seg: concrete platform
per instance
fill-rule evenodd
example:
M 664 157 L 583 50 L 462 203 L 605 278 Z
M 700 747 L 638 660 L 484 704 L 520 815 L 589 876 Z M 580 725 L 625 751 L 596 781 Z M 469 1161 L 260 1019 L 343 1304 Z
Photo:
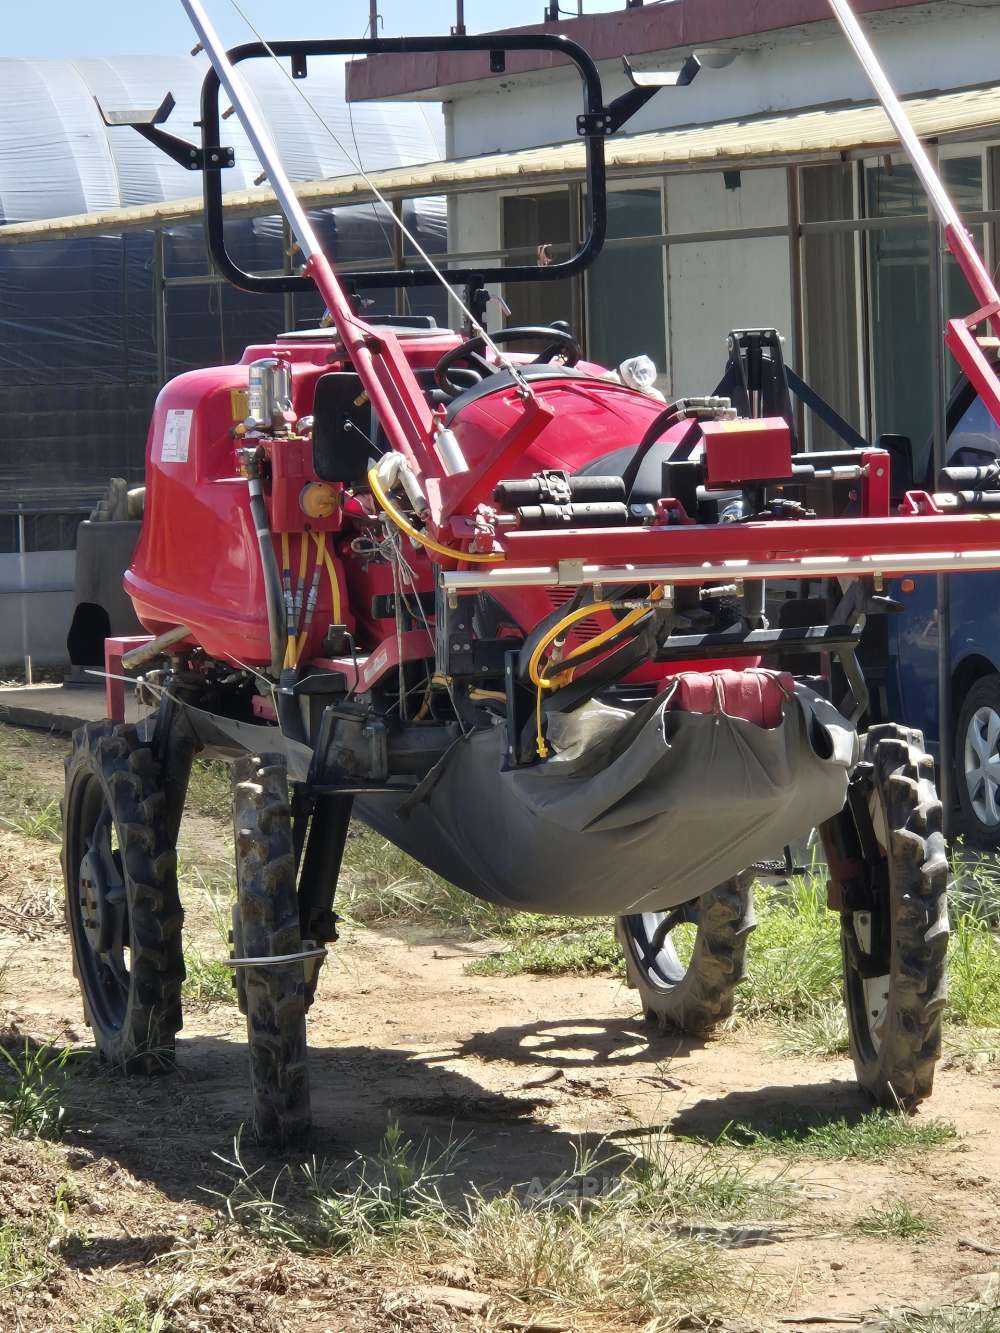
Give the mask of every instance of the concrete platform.
M 106 715 L 105 691 L 102 683 L 97 686 L 63 685 L 55 684 L 0 689 L 0 722 L 10 725 L 39 729 L 59 734 L 69 734 L 84 723 L 103 719 Z M 127 716 L 131 717 L 135 712 L 134 702 L 128 698 L 126 708 Z

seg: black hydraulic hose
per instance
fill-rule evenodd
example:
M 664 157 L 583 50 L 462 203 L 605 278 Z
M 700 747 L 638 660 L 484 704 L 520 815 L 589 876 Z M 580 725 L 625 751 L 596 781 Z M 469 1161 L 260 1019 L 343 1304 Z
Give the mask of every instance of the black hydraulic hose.
M 665 407 L 650 424 L 622 476 L 626 491 L 626 503 L 631 504 L 632 492 L 644 459 L 650 450 L 668 428 L 685 419 L 692 421 L 692 426 L 678 444 L 671 461 L 686 459 L 700 435 L 697 422 L 718 419 L 715 409 L 697 405 L 690 406 L 683 400 L 676 400 Z
M 684 407 L 683 400 L 677 400 L 666 405 L 663 409 L 653 420 L 642 438 L 622 475 L 627 504 L 631 502 L 632 491 L 643 461 L 650 450 L 667 428 L 682 419 Z
M 260 552 L 264 583 L 271 655 L 270 673 L 277 679 L 280 675 L 287 643 L 287 631 L 280 573 L 268 523 L 258 463 L 254 461 L 248 465 L 248 482 L 251 511 Z

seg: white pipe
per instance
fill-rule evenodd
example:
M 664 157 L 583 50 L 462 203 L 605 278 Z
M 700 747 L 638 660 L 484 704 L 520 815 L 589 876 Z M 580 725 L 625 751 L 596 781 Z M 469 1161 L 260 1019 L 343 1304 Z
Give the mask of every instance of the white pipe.
M 320 244 L 283 168 L 275 145 L 265 124 L 257 112 L 248 86 L 230 61 L 219 37 L 210 22 L 200 0 L 180 0 L 241 122 L 289 222 L 305 258 L 321 252 Z
M 962 227 L 961 218 L 947 193 L 914 129 L 847 0 L 830 0 L 831 8 L 869 79 L 941 222 L 945 225 Z

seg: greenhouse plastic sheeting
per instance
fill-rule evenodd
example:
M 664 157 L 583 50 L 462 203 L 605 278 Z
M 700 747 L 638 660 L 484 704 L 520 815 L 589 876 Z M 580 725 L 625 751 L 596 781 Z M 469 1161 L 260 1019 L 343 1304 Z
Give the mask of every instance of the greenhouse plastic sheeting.
M 675 708 L 675 685 L 636 712 L 593 701 L 569 715 L 549 715 L 549 740 L 555 753 L 545 764 L 506 768 L 506 728 L 501 724 L 458 741 L 415 793 L 406 797 L 370 797 L 356 801 L 356 812 L 378 831 L 446 879 L 485 900 L 529 911 L 577 915 L 617 915 L 666 909 L 691 900 L 799 838 L 844 807 L 849 772 L 856 761 L 856 730 L 829 702 L 799 683 L 789 693 L 779 725 L 768 728 L 722 712 L 696 713 Z
M 0 59 L 0 224 L 155 202 L 198 193 L 199 177 L 174 162 L 130 129 L 104 127 L 95 99 L 107 110 L 153 109 L 169 90 L 177 103 L 165 128 L 182 138 L 195 139 L 201 84 L 208 66 L 205 58 L 137 56 L 70 60 Z M 369 171 L 438 160 L 443 156 L 442 120 L 436 107 L 408 103 L 347 105 L 343 97 L 343 60 L 312 59 L 303 89 L 316 109 L 315 113 L 271 61 L 251 60 L 241 66 L 293 180 L 310 180 L 354 172 L 353 156 Z M 223 174 L 225 190 L 249 188 L 261 170 L 236 117 L 223 122 L 225 142 L 236 149 L 237 165 Z
M 0 488 L 9 501 L 59 484 L 92 501 L 113 474 L 142 481 L 147 420 L 162 374 L 156 338 L 154 233 L 143 231 L 0 247 Z M 194 127 L 206 60 L 143 56 L 75 60 L 0 60 L 0 225 L 189 196 L 200 188 L 200 176 L 179 166 L 129 128 L 106 129 L 94 98 L 108 110 L 155 108 L 169 89 L 178 102 L 165 128 L 183 138 L 198 139 Z M 304 89 L 336 137 L 332 137 L 279 70 L 264 60 L 242 66 L 294 180 L 340 175 L 353 169 L 351 154 L 372 170 L 438 159 L 443 151 L 439 110 L 410 104 L 347 106 L 343 100 L 343 61 L 311 59 Z M 198 366 L 238 360 L 248 342 L 269 340 L 286 326 L 287 310 L 282 296 L 251 296 L 222 283 L 169 288 L 165 312 L 167 377 Z M 335 259 L 390 261 L 389 218 L 368 204 L 314 216 L 327 252 Z M 238 263 L 252 272 L 279 269 L 284 263 L 282 220 L 269 216 L 226 222 L 227 243 Z M 169 277 L 198 277 L 210 272 L 202 225 L 197 223 L 168 228 L 164 234 L 164 269 Z M 427 199 L 407 206 L 406 221 L 431 253 L 446 248 L 444 200 Z M 224 141 L 236 148 L 237 166 L 222 175 L 225 190 L 250 187 L 260 169 L 236 118 L 224 121 Z M 317 322 L 323 308 L 317 297 L 295 296 L 295 323 Z M 414 292 L 410 301 L 415 312 L 444 313 L 441 293 Z M 392 311 L 392 293 L 379 293 L 372 311 Z

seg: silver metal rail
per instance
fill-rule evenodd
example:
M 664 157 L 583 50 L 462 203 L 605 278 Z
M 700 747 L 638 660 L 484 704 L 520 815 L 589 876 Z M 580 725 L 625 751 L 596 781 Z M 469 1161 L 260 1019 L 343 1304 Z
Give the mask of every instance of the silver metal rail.
M 305 259 L 322 252 L 318 239 L 282 165 L 276 147 L 264 122 L 255 109 L 252 95 L 242 76 L 229 61 L 226 50 L 199 0 L 180 0 L 244 128 L 261 165 L 265 171 L 283 212 L 287 216 Z
M 614 585 L 649 583 L 669 585 L 785 579 L 810 579 L 859 575 L 892 577 L 912 573 L 996 571 L 1000 566 L 1000 550 L 938 553 L 888 553 L 870 556 L 821 556 L 763 562 L 733 560 L 687 565 L 581 565 L 574 561 L 565 561 L 560 565 L 526 567 L 486 566 L 479 570 L 442 572 L 441 585 L 448 594 L 493 588 Z

